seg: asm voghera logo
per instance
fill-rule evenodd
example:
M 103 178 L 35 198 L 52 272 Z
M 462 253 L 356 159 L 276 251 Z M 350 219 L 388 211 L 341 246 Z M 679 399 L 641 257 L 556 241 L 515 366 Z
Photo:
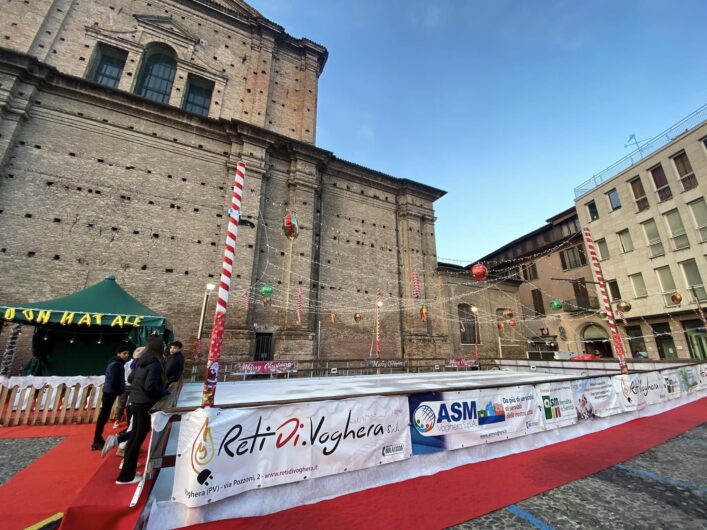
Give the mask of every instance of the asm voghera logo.
M 421 404 L 416 409 L 413 415 L 413 423 L 418 432 L 423 433 L 429 432 L 434 428 L 436 421 L 436 417 L 435 413 L 431 407 L 425 404 Z
M 481 426 L 505 421 L 505 412 L 502 404 L 489 401 L 483 409 L 477 409 L 477 403 L 473 400 L 465 401 L 443 402 L 439 403 L 437 412 L 429 405 L 424 403 L 418 406 L 413 415 L 413 423 L 418 432 L 425 434 L 433 430 L 437 424 L 441 429 L 443 424 L 451 426 L 453 430 L 464 429 L 477 425 Z M 443 431 L 450 431 L 446 427 Z
M 545 417 L 548 420 L 556 419 L 561 417 L 561 410 L 560 405 L 559 398 L 554 398 L 550 396 L 542 396 L 542 400 L 544 409 Z

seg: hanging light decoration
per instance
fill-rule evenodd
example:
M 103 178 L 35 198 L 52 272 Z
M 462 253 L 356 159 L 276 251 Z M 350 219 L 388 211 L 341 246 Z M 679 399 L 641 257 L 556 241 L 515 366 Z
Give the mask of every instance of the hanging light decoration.
M 295 212 L 293 211 L 286 214 L 283 220 L 283 232 L 286 237 L 291 241 L 297 239 L 299 232 L 299 228 Z
M 336 325 L 337 318 L 335 313 L 331 313 L 330 316 L 330 321 L 332 325 Z
M 680 293 L 676 292 L 672 294 L 671 299 L 675 305 L 680 305 L 682 301 L 682 296 Z
M 427 320 L 427 309 L 426 305 L 422 305 L 421 309 L 420 310 L 420 317 L 422 322 L 426 322 Z
M 511 308 L 507 308 L 503 310 L 503 315 L 504 319 L 508 320 L 512 319 L 514 315 L 512 310 Z
M 355 312 L 354 317 L 355 322 L 360 322 L 362 319 L 363 318 L 361 314 L 360 313 L 356 313 Z
M 550 303 L 550 308 L 555 311 L 558 311 L 562 309 L 563 305 L 561 300 L 557 299 L 553 299 Z
M 417 271 L 413 271 L 412 273 L 413 291 L 413 297 L 416 298 L 420 298 L 420 290 L 419 277 Z
M 503 322 L 499 322 L 497 325 L 499 333 L 503 334 L 505 330 L 505 323 Z
M 630 312 L 632 308 L 631 304 L 625 301 L 621 301 L 617 304 L 617 308 L 619 312 L 626 313 Z
M 475 263 L 471 268 L 470 272 L 472 277 L 475 281 L 480 282 L 486 280 L 488 276 L 488 269 L 485 264 L 481 263 Z
M 267 306 L 269 303 L 272 295 L 273 289 L 271 285 L 266 283 L 261 289 L 260 293 L 263 298 L 263 304 Z

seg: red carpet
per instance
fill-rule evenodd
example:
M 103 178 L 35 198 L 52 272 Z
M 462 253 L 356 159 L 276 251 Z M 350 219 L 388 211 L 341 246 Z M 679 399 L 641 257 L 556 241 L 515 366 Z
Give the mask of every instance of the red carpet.
M 188 528 L 203 530 L 228 529 L 268 530 L 277 529 L 387 529 L 396 528 L 439 529 L 466 521 L 592 474 L 633 457 L 707 421 L 707 397 L 661 415 L 636 420 L 596 433 L 524 453 L 464 466 L 428 477 L 423 477 L 364 491 L 311 505 L 298 507 L 269 515 L 194 525 Z
M 0 488 L 0 515 L 3 529 L 22 529 L 59 512 L 64 512 L 87 481 L 97 470 L 101 462 L 99 452 L 89 450 L 92 441 L 95 425 L 80 425 L 4 427 L 0 429 L 0 439 L 63 436 L 67 437 L 32 464 L 15 475 Z M 106 433 L 113 432 L 107 428 Z
M 85 485 L 73 501 L 66 511 L 60 528 L 67 530 L 84 530 L 110 529 L 133 530 L 145 504 L 152 485 L 152 480 L 146 483 L 138 503 L 133 509 L 129 506 L 137 485 L 122 486 L 114 484 L 119 472 L 118 467 L 120 460 L 112 453 L 106 457 L 98 470 Z M 149 437 L 143 447 L 140 458 L 141 463 L 145 462 Z

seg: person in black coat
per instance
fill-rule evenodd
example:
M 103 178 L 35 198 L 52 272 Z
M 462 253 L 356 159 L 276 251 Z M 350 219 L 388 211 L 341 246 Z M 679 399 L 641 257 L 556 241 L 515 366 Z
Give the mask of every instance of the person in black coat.
M 125 449 L 125 453 L 121 471 L 115 484 L 131 484 L 139 482 L 142 478 L 136 471 L 140 449 L 151 428 L 150 415 L 149 410 L 164 396 L 169 395 L 169 390 L 165 387 L 168 383 L 164 371 L 164 344 L 160 336 L 154 335 L 148 338 L 146 349 L 142 354 L 132 376 L 129 399 L 131 412 L 133 416 L 133 425 Z
M 170 355 L 166 363 L 166 375 L 169 383 L 177 382 L 181 379 L 185 364 L 185 359 L 182 351 L 183 344 L 179 341 L 174 341 L 170 348 Z
M 125 384 L 124 365 L 130 356 L 130 351 L 128 345 L 122 345 L 117 348 L 115 357 L 111 358 L 106 368 L 101 403 L 101 409 L 96 424 L 91 450 L 101 450 L 105 442 L 103 435 L 104 428 L 109 416 L 116 398 L 124 392 L 125 388 Z

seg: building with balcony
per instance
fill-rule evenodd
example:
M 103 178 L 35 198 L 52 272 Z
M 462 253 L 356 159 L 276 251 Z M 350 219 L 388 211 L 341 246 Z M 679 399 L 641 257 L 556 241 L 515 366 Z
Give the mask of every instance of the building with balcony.
M 705 118 L 706 106 L 643 146 L 629 159 L 617 162 L 610 170 L 586 183 L 576 190 L 576 208 L 581 225 L 588 227 L 595 242 L 608 294 L 615 307 L 622 300 L 631 304 L 631 310 L 616 319 L 628 350 L 633 356 L 642 351 L 654 359 L 689 358 L 707 358 L 707 335 L 699 305 L 707 305 L 707 295 L 704 284 L 707 279 L 707 205 L 704 198 L 707 188 L 707 120 L 686 130 L 686 122 Z M 629 167 L 616 172 L 621 165 Z
M 508 328 L 502 313 L 496 314 L 502 342 L 511 345 L 519 339 L 529 358 L 552 358 L 557 351 L 579 353 L 587 352 L 609 357 L 613 354 L 609 342 L 609 331 L 605 321 L 598 316 L 599 306 L 592 284 L 584 283 L 593 281 L 576 211 L 572 207 L 548 219 L 545 225 L 507 244 L 482 258 L 496 277 L 521 281 L 518 295 L 522 310 L 515 318 L 518 337 L 507 337 Z

